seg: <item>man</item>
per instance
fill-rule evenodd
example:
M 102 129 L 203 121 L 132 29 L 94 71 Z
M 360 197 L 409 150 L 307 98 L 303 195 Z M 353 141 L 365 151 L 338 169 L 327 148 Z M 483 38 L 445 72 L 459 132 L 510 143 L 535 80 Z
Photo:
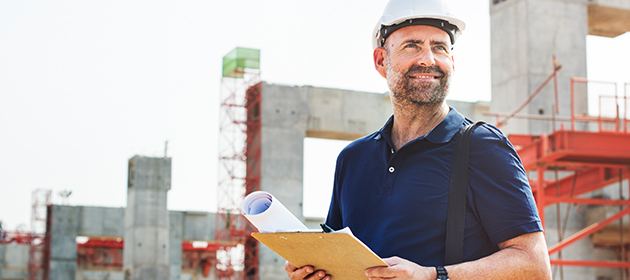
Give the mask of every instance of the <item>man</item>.
M 371 279 L 551 279 L 549 260 L 541 224 L 524 169 L 515 151 L 504 135 L 492 125 L 480 125 L 473 133 L 470 144 L 470 157 L 466 203 L 463 263 L 444 266 L 446 222 L 446 213 L 453 152 L 459 138 L 459 131 L 471 122 L 445 103 L 451 77 L 455 68 L 451 46 L 466 25 L 453 16 L 448 6 L 442 0 L 390 0 L 375 30 L 373 58 L 376 70 L 388 81 L 394 114 L 381 130 L 353 142 L 340 153 L 337 162 L 333 195 L 326 223 L 335 230 L 349 226 L 354 234 L 388 263 L 389 267 L 368 268 L 365 274 Z M 312 266 L 296 267 L 287 262 L 284 267 L 291 279 L 331 279 L 324 271 L 315 271 Z

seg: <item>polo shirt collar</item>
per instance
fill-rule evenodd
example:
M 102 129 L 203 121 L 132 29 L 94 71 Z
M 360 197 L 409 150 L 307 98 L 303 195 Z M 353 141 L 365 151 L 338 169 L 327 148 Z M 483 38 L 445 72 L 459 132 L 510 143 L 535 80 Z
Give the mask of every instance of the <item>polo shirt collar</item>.
M 463 128 L 467 123 L 467 119 L 455 109 L 449 106 L 449 112 L 445 118 L 432 130 L 426 135 L 418 139 L 424 138 L 433 143 L 446 143 L 450 141 L 455 134 Z M 378 141 L 384 135 L 387 140 L 391 139 L 391 130 L 393 125 L 394 115 L 392 115 L 381 129 L 377 133 L 374 138 Z
M 456 133 L 460 131 L 466 123 L 464 122 L 466 121 L 465 117 L 453 108 L 449 106 L 450 111 L 444 119 L 432 130 L 424 137 L 431 142 L 436 143 L 446 143 L 450 141 Z

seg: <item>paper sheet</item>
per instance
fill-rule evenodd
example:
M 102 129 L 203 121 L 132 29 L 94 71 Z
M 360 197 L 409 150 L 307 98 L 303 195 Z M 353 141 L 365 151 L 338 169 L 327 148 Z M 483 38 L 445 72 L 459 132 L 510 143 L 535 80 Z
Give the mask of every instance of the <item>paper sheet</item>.
M 294 231 L 300 231 L 307 230 L 307 227 L 296 217 L 278 200 L 274 196 L 267 192 L 261 191 L 257 191 L 246 196 L 242 204 L 242 209 L 246 218 L 261 232 Z

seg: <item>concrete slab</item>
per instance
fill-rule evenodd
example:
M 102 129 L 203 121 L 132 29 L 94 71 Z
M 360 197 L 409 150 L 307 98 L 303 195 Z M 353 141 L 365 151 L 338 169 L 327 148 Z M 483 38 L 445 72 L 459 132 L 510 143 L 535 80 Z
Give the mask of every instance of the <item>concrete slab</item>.
M 124 236 L 124 222 L 125 208 L 92 207 L 88 206 L 81 206 L 80 225 L 77 234 L 81 236 L 98 236 L 117 237 Z
M 346 90 L 325 88 L 309 87 L 304 87 L 303 90 L 307 93 L 309 110 L 307 130 L 307 137 L 345 140 L 354 140 L 380 129 L 385 122 L 393 112 L 389 97 L 389 94 L 361 92 Z
M 593 0 L 588 7 L 588 29 L 589 35 L 603 36 L 613 38 L 630 31 L 630 2 L 623 0 Z

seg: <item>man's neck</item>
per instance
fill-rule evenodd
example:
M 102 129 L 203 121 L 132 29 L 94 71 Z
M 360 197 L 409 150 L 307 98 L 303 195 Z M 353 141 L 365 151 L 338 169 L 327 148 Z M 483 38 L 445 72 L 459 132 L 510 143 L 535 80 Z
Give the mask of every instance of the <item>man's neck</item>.
M 429 133 L 434 128 L 449 114 L 449 106 L 444 102 L 436 104 L 425 105 L 407 104 L 396 104 L 394 101 L 393 105 L 394 115 L 394 121 L 391 135 L 395 150 L 398 151 L 401 147 L 410 142 Z

